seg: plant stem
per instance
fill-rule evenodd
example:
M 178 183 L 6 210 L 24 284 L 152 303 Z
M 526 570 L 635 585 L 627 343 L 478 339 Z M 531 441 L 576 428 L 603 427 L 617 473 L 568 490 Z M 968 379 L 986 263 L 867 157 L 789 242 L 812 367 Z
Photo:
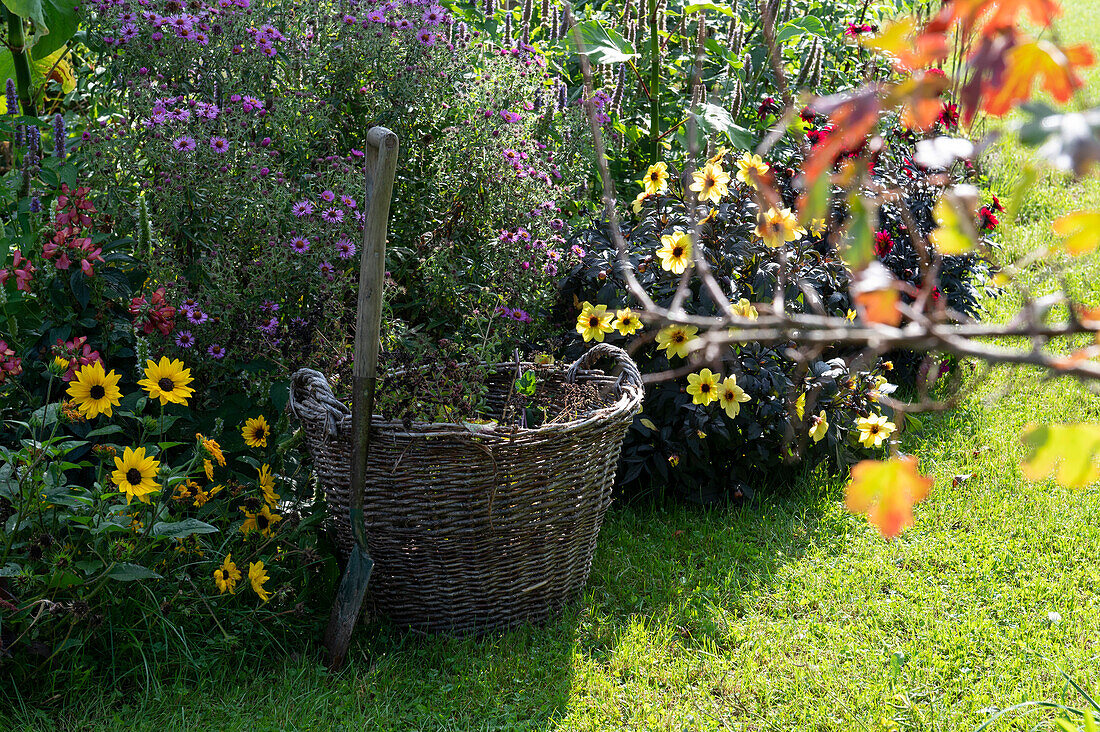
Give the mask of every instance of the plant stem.
M 24 20 L 4 6 L 4 13 L 7 21 L 8 31 L 7 46 L 12 54 L 18 92 L 23 115 L 38 116 L 31 95 L 31 76 L 29 60 L 25 43 Z
M 660 158 L 660 52 L 657 16 L 658 12 L 658 0 L 649 0 L 649 15 L 650 47 L 651 60 L 649 93 L 650 97 L 650 130 L 652 141 L 650 165 L 656 164 Z

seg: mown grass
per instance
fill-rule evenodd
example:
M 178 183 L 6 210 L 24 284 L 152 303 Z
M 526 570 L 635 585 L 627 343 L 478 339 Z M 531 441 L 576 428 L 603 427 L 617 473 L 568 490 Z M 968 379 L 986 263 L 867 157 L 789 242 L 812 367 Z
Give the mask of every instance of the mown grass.
M 997 710 L 1028 699 L 1062 699 L 1066 690 L 1058 668 L 1093 688 L 1100 682 L 1100 489 L 1077 491 L 1022 480 L 1017 464 L 1023 452 L 1017 435 L 1029 422 L 1100 420 L 1100 397 L 1073 381 L 1049 381 L 1033 370 L 996 369 L 987 379 L 970 378 L 972 393 L 957 411 L 930 416 L 905 442 L 937 480 L 929 500 L 916 509 L 916 526 L 890 543 L 842 507 L 842 484 L 809 470 L 786 494 L 767 496 L 740 510 L 617 506 L 608 517 L 584 599 L 552 623 L 476 639 L 412 638 L 380 623 L 360 630 L 346 671 L 330 677 L 310 653 L 254 666 L 225 664 L 188 680 L 154 682 L 144 693 L 123 694 L 95 681 L 37 709 L 16 698 L 4 700 L 0 727 L 15 729 L 94 729 L 649 730 L 970 730 Z M 1076 183 L 1054 174 L 1043 176 L 1024 202 L 1019 221 L 1002 229 L 1006 259 L 1051 242 L 1050 219 L 1067 211 L 1100 206 L 1100 180 Z M 1003 141 L 988 156 L 991 184 L 1006 197 L 1030 153 Z M 1068 0 L 1064 33 L 1073 40 L 1100 40 L 1100 8 L 1091 0 Z M 1100 256 L 1069 263 L 1061 274 L 1082 298 L 1100 305 Z M 990 318 L 1007 319 L 1021 301 L 1012 291 L 990 303 Z M 1039 293 L 1050 291 L 1057 279 L 1035 267 L 1022 280 Z M 1025 723 L 1003 722 L 998 729 L 1030 729 L 1036 717 Z M 1088 75 L 1092 96 L 1100 89 L 1100 71 Z

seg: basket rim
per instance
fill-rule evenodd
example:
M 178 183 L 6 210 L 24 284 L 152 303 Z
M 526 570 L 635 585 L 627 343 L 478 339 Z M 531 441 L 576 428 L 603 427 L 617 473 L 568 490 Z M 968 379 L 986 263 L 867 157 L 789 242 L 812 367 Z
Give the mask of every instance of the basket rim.
M 621 393 L 614 404 L 596 409 L 582 418 L 530 428 L 516 425 L 502 425 L 497 422 L 482 424 L 470 422 L 420 422 L 373 418 L 370 427 L 390 437 L 413 438 L 465 437 L 492 438 L 511 441 L 520 437 L 541 436 L 557 433 L 569 433 L 597 423 L 610 421 L 640 410 L 644 397 L 644 389 L 635 384 L 621 380 L 617 387 Z M 352 417 L 351 410 L 333 394 L 327 378 L 319 371 L 303 368 L 293 374 L 290 388 L 291 398 L 287 406 L 300 420 L 304 421 L 302 413 L 308 401 L 316 405 L 312 411 L 325 410 L 336 426 Z M 577 370 L 577 376 L 612 378 L 600 369 Z M 516 360 L 494 364 L 498 367 L 516 367 Z M 294 392 L 300 389 L 304 392 L 304 398 L 294 396 Z M 535 366 L 540 364 L 523 361 L 520 366 Z

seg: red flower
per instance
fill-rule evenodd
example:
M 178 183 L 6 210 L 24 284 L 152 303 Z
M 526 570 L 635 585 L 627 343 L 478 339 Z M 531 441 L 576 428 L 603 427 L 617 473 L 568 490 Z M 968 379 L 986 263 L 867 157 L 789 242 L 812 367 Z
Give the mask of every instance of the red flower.
M 15 356 L 15 353 L 4 340 L 0 339 L 0 385 L 10 376 L 16 376 L 22 372 L 21 359 Z
M 991 231 L 999 224 L 999 220 L 991 209 L 986 206 L 982 206 L 979 212 L 979 225 L 982 231 Z
M 992 198 L 993 198 L 992 207 L 994 211 L 1001 212 L 1005 212 L 1005 207 L 1001 203 L 996 195 L 993 195 Z
M 134 319 L 134 326 L 141 329 L 144 334 L 148 335 L 157 330 L 166 336 L 170 334 L 174 327 L 173 320 L 176 314 L 176 308 L 168 304 L 164 295 L 165 291 L 163 287 L 155 291 L 148 300 L 143 296 L 133 297 L 129 310 Z
M 880 231 L 875 233 L 875 237 L 874 250 L 876 255 L 880 257 L 884 257 L 892 251 L 895 243 L 890 234 L 885 231 Z

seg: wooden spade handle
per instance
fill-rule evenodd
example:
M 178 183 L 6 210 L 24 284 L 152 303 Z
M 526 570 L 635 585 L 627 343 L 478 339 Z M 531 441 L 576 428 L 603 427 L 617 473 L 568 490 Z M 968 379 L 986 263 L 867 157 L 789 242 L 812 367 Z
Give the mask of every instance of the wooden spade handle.
M 353 375 L 353 432 L 351 478 L 349 489 L 350 524 L 355 541 L 361 548 L 365 548 L 365 532 L 363 524 L 363 495 L 376 381 L 385 272 L 385 255 L 389 212 L 398 154 L 399 144 L 397 135 L 384 127 L 374 127 L 368 132 L 365 156 L 366 197 L 364 205 L 366 209 L 360 265 Z

